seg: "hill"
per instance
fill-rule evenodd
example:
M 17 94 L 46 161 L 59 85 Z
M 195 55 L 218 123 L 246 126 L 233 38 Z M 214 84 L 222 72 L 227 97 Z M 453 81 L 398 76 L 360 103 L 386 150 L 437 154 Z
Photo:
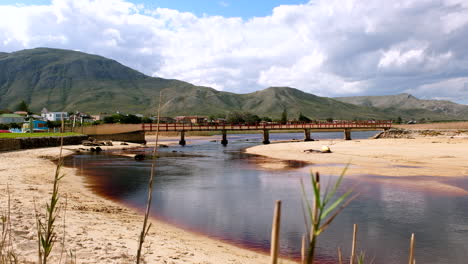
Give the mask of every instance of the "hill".
M 375 107 L 387 112 L 392 112 L 401 116 L 412 116 L 410 115 L 422 116 L 426 115 L 426 118 L 444 120 L 451 118 L 464 120 L 468 119 L 468 105 L 463 105 L 444 100 L 425 100 L 419 99 L 407 93 L 402 94 L 382 96 L 367 96 L 345 97 L 338 97 L 334 99 L 347 103 L 369 107 Z
M 147 76 L 115 61 L 99 56 L 75 51 L 45 48 L 38 48 L 10 53 L 0 53 L 0 109 L 14 109 L 23 99 L 33 111 L 40 111 L 44 106 L 52 111 L 79 111 L 92 113 L 121 111 L 119 112 L 149 114 L 154 113 L 161 93 L 163 97 L 162 114 L 166 116 L 185 115 L 208 115 L 225 114 L 231 111 L 248 111 L 261 116 L 279 117 L 285 108 L 291 117 L 297 117 L 299 111 L 311 118 L 320 119 L 332 117 L 336 119 L 385 119 L 410 116 L 444 119 L 453 119 L 454 115 L 449 112 L 439 112 L 428 109 L 411 109 L 402 111 L 398 108 L 386 107 L 382 110 L 379 105 L 367 105 L 354 102 L 347 102 L 343 98 L 335 99 L 316 96 L 290 87 L 273 87 L 247 94 L 237 94 L 218 91 L 208 87 L 196 86 L 186 82 Z M 464 115 L 462 111 L 455 116 Z

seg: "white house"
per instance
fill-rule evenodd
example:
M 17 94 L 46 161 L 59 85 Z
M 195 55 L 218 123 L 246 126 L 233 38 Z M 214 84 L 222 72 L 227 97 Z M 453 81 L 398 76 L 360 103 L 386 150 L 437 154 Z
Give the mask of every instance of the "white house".
M 41 115 L 44 120 L 53 121 L 61 121 L 63 116 L 64 121 L 69 119 L 68 113 L 66 112 L 50 112 L 46 109 L 45 108 L 41 111 Z

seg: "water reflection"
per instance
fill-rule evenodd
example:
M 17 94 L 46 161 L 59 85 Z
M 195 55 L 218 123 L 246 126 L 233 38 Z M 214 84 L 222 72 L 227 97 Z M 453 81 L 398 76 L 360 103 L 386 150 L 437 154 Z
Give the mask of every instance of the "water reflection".
M 298 257 L 301 237 L 305 230 L 301 206 L 300 179 L 308 182 L 308 169 L 304 164 L 291 162 L 293 166 L 287 170 L 261 170 L 256 166 L 257 158 L 240 153 L 240 149 L 257 144 L 262 140 L 261 136 L 237 135 L 230 137 L 228 147 L 222 147 L 219 143 L 202 140 L 195 140 L 185 147 L 176 146 L 162 149 L 157 168 L 152 212 L 163 220 L 234 243 L 265 250 L 269 247 L 270 232 L 274 201 L 279 199 L 283 201 L 283 213 L 281 233 L 281 251 L 284 255 Z M 375 263 L 402 263 L 407 257 L 407 249 L 411 232 L 416 233 L 417 243 L 416 257 L 419 263 L 464 263 L 468 246 L 467 226 L 468 212 L 466 208 L 468 197 L 455 197 L 445 194 L 437 194 L 422 190 L 411 190 L 386 183 L 371 181 L 346 179 L 343 185 L 344 189 L 354 186 L 362 194 L 336 220 L 320 239 L 318 251 L 323 263 L 336 261 L 337 246 L 342 247 L 344 255 L 349 255 L 353 223 L 359 224 L 359 251 L 363 249 L 370 258 L 375 257 Z M 146 188 L 150 167 L 150 161 L 137 162 L 130 158 L 100 155 L 78 155 L 67 160 L 67 164 L 79 168 L 83 175 L 89 175 L 88 182 L 97 192 L 137 208 L 142 208 L 146 199 Z M 467 179 L 458 180 L 457 184 L 467 186 Z M 342 137 L 341 133 L 329 133 L 328 137 Z M 324 182 L 334 177 L 323 175 Z M 287 137 L 284 133 L 272 136 Z M 301 135 L 287 135 L 297 138 Z M 362 138 L 370 136 L 363 133 Z M 360 138 L 355 133 L 353 138 Z

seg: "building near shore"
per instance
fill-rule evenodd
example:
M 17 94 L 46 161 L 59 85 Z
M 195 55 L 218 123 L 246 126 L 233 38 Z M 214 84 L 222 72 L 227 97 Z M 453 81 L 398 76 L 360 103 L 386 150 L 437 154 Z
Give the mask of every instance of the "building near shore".
M 22 132 L 31 132 L 31 124 L 33 132 L 47 132 L 48 130 L 47 122 L 46 121 L 38 120 L 33 120 L 31 121 L 25 121 L 23 124 L 22 128 Z
M 1 114 L 0 117 L 0 124 L 20 123 L 23 123 L 25 120 L 24 116 L 16 114 Z
M 69 116 L 67 112 L 50 112 L 45 108 L 43 108 L 41 112 L 41 115 L 44 120 L 51 121 L 55 121 L 68 120 L 69 118 Z
M 207 121 L 207 117 L 205 116 L 176 116 L 175 119 L 177 123 L 190 123 L 194 124 L 203 123 Z

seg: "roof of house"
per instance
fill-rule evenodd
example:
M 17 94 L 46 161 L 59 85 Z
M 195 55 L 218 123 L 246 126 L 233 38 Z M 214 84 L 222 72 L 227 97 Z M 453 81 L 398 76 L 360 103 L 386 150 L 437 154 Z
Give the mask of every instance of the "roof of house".
M 9 118 L 24 118 L 23 116 L 16 114 L 1 114 L 0 117 Z

